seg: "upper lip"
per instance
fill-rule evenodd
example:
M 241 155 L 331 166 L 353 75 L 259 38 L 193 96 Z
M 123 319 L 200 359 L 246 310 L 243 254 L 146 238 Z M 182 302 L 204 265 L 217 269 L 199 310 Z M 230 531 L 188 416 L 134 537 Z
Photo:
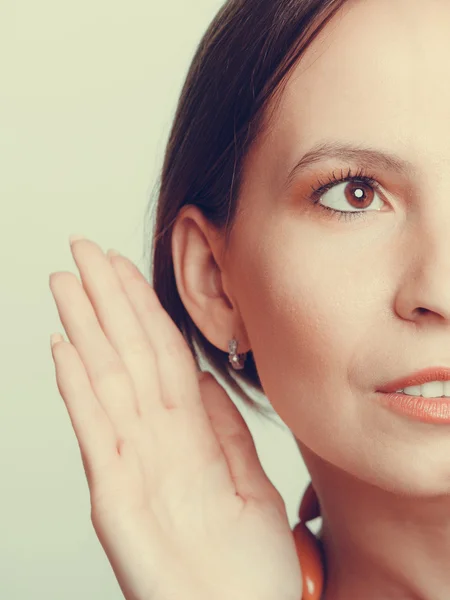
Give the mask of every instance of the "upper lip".
M 395 380 L 382 387 L 377 391 L 385 393 L 389 393 L 412 386 L 418 386 L 433 381 L 446 381 L 450 380 L 450 369 L 445 367 L 431 367 L 416 372 L 410 375 Z

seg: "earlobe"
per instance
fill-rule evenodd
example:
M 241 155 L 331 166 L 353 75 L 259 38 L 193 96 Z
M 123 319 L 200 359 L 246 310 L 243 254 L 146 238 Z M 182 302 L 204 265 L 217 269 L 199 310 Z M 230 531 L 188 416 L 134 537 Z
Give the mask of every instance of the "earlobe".
M 174 270 L 177 288 L 182 302 L 194 323 L 209 342 L 224 352 L 228 352 L 228 341 L 233 337 L 239 340 L 240 353 L 250 349 L 245 347 L 248 343 L 246 333 L 243 327 L 238 309 L 232 302 L 224 289 L 224 272 L 219 264 L 223 242 L 219 232 L 211 225 L 197 207 L 190 205 L 182 208 L 173 229 L 171 242 Z

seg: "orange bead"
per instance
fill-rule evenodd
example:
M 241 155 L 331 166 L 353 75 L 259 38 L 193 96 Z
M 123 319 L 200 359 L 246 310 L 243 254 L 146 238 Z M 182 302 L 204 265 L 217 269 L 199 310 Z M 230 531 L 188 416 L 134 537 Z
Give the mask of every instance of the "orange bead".
M 307 522 L 321 516 L 320 504 L 311 481 L 303 494 L 299 510 L 299 515 L 300 521 L 294 528 L 293 532 L 297 554 L 301 569 L 303 580 L 303 585 L 302 600 L 320 600 L 323 592 L 325 574 L 319 542 L 306 525 Z
M 320 600 L 323 592 L 324 582 L 324 571 L 322 561 L 321 553 L 318 542 L 315 536 L 303 522 L 299 522 L 294 528 L 293 532 L 297 554 L 301 569 L 303 580 L 302 600 Z

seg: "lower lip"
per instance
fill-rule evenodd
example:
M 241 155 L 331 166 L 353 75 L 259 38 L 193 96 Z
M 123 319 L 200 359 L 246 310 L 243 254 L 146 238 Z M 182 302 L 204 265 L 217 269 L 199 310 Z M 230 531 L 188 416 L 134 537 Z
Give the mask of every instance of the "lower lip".
M 397 413 L 405 415 L 419 421 L 427 423 L 450 424 L 450 398 L 428 398 L 412 396 L 396 393 L 381 393 L 382 403 Z

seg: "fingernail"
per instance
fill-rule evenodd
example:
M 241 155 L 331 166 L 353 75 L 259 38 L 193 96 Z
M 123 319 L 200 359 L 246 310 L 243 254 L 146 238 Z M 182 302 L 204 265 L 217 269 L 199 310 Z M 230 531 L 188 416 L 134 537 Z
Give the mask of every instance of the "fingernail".
M 116 256 L 120 256 L 120 253 L 113 249 L 109 249 L 107 252 L 107 256 L 109 257 Z
M 76 234 L 73 234 L 69 236 L 70 244 L 72 245 L 75 241 L 79 240 L 86 239 L 85 236 L 80 235 Z
M 51 335 L 51 346 L 52 348 L 55 344 L 64 340 L 63 336 L 59 333 L 55 333 Z

